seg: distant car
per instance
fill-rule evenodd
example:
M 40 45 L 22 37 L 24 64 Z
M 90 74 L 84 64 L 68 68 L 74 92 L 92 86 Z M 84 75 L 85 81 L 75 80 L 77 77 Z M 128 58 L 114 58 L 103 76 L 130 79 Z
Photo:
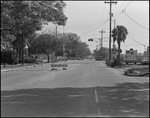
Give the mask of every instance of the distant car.
M 149 62 L 149 61 L 148 57 L 142 59 L 142 64 L 148 64 Z

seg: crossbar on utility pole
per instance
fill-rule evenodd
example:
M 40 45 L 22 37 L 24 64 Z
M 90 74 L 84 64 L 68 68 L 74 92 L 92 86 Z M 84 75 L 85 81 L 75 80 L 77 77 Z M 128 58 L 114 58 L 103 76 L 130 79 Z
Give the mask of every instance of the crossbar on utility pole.
M 103 46 L 103 33 L 104 33 L 106 32 L 102 29 L 102 30 L 98 32 L 101 33 L 100 46 L 101 49 Z
M 112 5 L 114 2 L 115 4 L 118 3 L 110 0 L 110 2 L 106 2 L 105 0 L 105 3 L 109 3 L 110 5 L 110 26 L 109 39 L 109 65 L 111 62 L 111 19 L 112 15 L 113 15 L 111 11 Z

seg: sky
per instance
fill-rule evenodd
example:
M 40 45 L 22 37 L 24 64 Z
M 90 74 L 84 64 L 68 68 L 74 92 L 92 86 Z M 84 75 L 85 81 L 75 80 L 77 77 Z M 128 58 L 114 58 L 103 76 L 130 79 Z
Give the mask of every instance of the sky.
M 99 47 L 99 40 L 101 37 L 101 33 L 98 31 L 104 30 L 103 37 L 103 47 L 105 47 L 109 48 L 109 42 L 110 20 L 109 22 L 110 16 L 109 17 L 110 9 L 110 4 L 106 3 L 103 1 L 63 1 L 67 4 L 64 10 L 64 13 L 68 18 L 66 25 L 64 28 L 64 32 L 66 33 L 70 32 L 75 33 L 79 36 L 80 36 L 80 41 L 85 42 L 89 45 L 89 49 L 93 52 L 94 48 L 95 50 L 98 45 Z M 113 13 L 111 29 L 115 28 L 114 27 L 114 22 L 115 20 L 115 26 L 120 25 L 122 25 L 126 27 L 128 31 L 128 35 L 124 43 L 121 43 L 122 54 L 123 53 L 125 53 L 125 50 L 129 50 L 131 48 L 135 49 L 133 50 L 138 50 L 138 53 L 143 53 L 146 49 L 147 51 L 147 46 L 149 46 L 149 1 L 117 1 L 117 4 L 112 4 L 112 13 Z M 55 30 L 56 26 L 50 22 L 48 26 L 44 26 L 43 30 Z M 58 32 L 63 33 L 63 26 L 58 26 Z M 92 42 L 88 41 L 89 38 L 93 38 L 95 40 Z

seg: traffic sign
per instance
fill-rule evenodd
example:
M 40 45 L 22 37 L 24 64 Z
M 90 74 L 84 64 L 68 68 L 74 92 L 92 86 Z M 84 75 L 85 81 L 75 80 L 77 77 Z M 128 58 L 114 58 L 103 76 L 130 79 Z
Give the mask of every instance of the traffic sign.
M 118 49 L 118 53 L 122 53 L 122 50 L 120 49 Z

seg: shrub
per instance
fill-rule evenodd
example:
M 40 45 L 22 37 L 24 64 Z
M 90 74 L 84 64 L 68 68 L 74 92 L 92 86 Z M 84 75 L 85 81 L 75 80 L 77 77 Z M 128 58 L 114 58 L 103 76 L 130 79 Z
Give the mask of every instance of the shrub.
M 36 59 L 34 58 L 27 57 L 29 58 L 24 58 L 24 63 L 37 63 Z M 20 63 L 23 61 L 20 59 L 19 62 Z
M 119 66 L 118 65 L 117 59 L 116 58 L 112 63 L 111 61 L 111 67 Z
M 1 53 L 1 63 L 8 64 L 17 64 L 18 62 L 18 60 L 16 52 L 13 50 L 2 50 Z
M 109 59 L 106 59 L 105 65 L 106 64 L 107 66 L 111 65 L 109 63 Z

